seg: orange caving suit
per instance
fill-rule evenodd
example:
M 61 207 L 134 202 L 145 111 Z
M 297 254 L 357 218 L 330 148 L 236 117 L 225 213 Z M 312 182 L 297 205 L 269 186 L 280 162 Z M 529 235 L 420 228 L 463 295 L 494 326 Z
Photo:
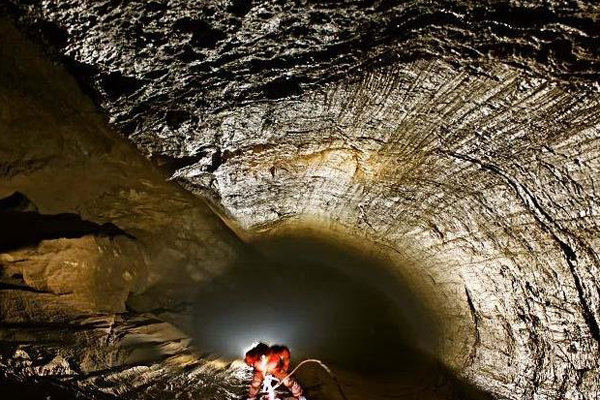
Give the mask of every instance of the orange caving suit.
M 268 346 L 264 344 L 260 344 L 255 347 L 246 353 L 245 360 L 246 364 L 254 368 L 254 374 L 248 392 L 248 398 L 252 400 L 256 398 L 259 393 L 266 374 L 271 374 L 282 382 L 291 392 L 294 397 L 298 399 L 302 396 L 302 387 L 291 377 L 285 377 L 288 373 L 290 362 L 290 350 L 285 346 Z

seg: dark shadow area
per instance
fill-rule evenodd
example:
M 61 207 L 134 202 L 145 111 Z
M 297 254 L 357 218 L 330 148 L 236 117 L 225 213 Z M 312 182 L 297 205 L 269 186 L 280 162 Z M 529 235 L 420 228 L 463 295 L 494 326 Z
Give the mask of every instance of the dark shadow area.
M 0 252 L 4 252 L 38 244 L 42 240 L 62 238 L 78 238 L 90 234 L 113 237 L 119 235 L 123 235 L 134 238 L 111 223 L 99 224 L 81 219 L 79 215 L 71 213 L 64 213 L 52 215 L 40 214 L 35 207 L 23 194 L 16 192 L 10 196 L 0 199 Z
M 19 192 L 15 192 L 9 196 L 0 199 L 0 212 L 16 212 L 33 211 L 37 212 L 39 210 L 37 208 L 26 196 Z
M 89 400 L 93 399 L 102 400 L 106 400 L 114 397 L 99 395 L 92 397 L 83 393 L 72 387 L 64 387 L 53 381 L 49 378 L 41 378 L 29 379 L 25 382 L 21 382 L 14 379 L 0 377 L 0 395 L 2 399 L 27 400 Z

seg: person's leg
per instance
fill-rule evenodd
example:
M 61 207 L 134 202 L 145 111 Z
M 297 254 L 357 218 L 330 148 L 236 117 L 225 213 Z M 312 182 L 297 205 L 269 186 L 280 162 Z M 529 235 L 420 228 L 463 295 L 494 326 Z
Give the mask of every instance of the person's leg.
M 250 384 L 248 392 L 248 399 L 251 400 L 257 399 L 256 398 L 259 393 L 261 389 L 262 383 L 264 379 L 264 375 L 262 372 L 258 371 L 254 371 L 253 377 Z
M 278 379 L 282 381 L 282 382 L 290 391 L 295 398 L 299 399 L 302 397 L 303 391 L 301 387 L 297 381 L 292 377 L 286 377 L 288 373 L 274 373 L 273 375 Z

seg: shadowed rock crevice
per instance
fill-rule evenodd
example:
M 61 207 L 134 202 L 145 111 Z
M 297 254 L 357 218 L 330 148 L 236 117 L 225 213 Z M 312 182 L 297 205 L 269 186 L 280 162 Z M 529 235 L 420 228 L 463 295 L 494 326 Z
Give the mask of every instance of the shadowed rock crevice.
M 36 208 L 22 193 L 15 192 L 12 196 L 0 199 L 0 217 L 2 221 L 0 228 L 0 252 L 4 252 L 30 246 L 36 245 L 43 240 L 66 238 L 79 238 L 86 235 L 96 235 L 110 237 L 121 235 L 133 239 L 135 238 L 111 223 L 98 224 L 90 221 L 83 220 L 77 214 L 66 213 L 51 215 L 43 215 L 36 211 L 26 211 L 31 207 Z
M 4 198 L 0 198 L 0 212 L 13 212 L 38 211 L 37 207 L 24 195 L 18 191 Z

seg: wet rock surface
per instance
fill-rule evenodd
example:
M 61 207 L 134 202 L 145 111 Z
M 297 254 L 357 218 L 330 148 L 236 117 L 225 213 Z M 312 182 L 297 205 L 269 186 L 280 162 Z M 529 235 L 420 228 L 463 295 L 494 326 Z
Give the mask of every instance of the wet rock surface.
M 600 308 L 598 243 L 599 109 L 598 74 L 599 6 L 594 2 L 568 1 L 396 2 L 382 1 L 315 2 L 99 2 L 69 1 L 13 2 L 9 9 L 20 18 L 22 27 L 43 40 L 94 97 L 116 128 L 184 188 L 209 199 L 240 235 L 248 239 L 269 235 L 284 222 L 293 230 L 298 221 L 339 228 L 360 240 L 371 241 L 402 260 L 399 274 L 419 292 L 431 294 L 424 301 L 446 322 L 437 359 L 465 380 L 501 399 L 595 399 L 600 389 L 598 370 Z M 148 198 L 131 194 L 94 206 L 95 214 L 77 198 L 55 213 L 81 208 L 81 216 L 99 223 L 110 222 L 147 244 L 157 241 L 139 236 L 147 228 Z M 42 170 L 52 158 L 37 144 L 33 153 L 8 152 L 0 167 L 7 184 L 4 197 L 16 190 L 35 196 L 13 182 L 16 176 Z M 161 254 L 178 267 L 189 252 L 180 248 Z M 166 193 L 161 205 L 172 213 L 177 207 Z M 190 269 L 200 282 L 210 268 Z M 199 257 L 211 246 L 197 246 Z

